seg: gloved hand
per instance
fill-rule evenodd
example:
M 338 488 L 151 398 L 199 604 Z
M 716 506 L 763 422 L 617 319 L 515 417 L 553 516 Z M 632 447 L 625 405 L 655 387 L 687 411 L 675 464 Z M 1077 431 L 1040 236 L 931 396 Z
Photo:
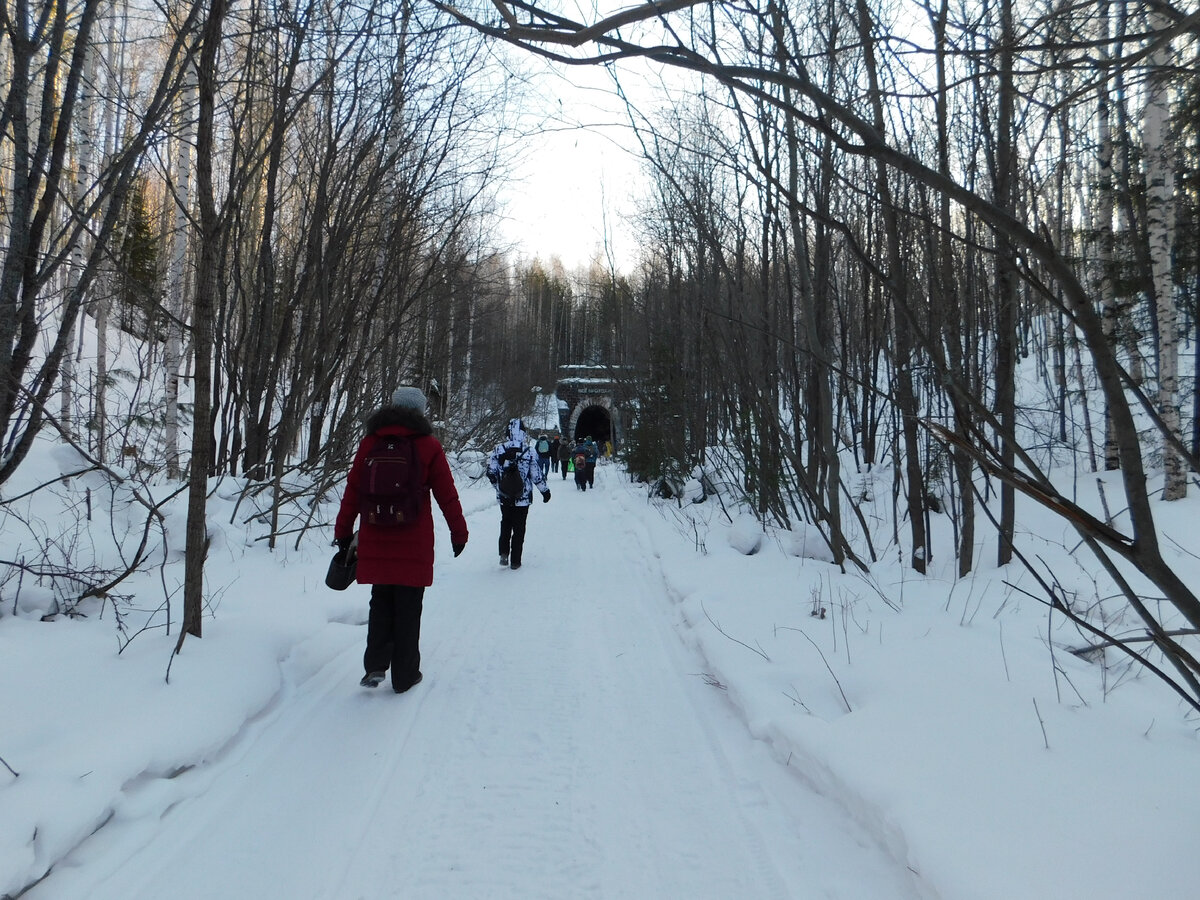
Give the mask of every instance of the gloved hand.
M 543 503 L 548 503 L 551 498 L 551 494 L 549 489 L 542 494 Z
M 335 538 L 335 543 L 338 548 L 340 554 L 344 554 L 351 545 L 353 539 L 352 535 L 347 537 Z
M 466 542 L 454 542 L 452 544 L 453 556 L 458 557 L 463 551 L 466 545 Z

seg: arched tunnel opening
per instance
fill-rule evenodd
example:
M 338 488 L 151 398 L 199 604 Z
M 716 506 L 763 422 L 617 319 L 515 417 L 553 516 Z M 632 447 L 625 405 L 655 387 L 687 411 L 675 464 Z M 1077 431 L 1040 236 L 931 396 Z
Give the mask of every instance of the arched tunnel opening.
M 615 447 L 615 437 L 612 426 L 612 420 L 609 412 L 604 406 L 592 405 L 581 411 L 577 420 L 573 437 L 577 441 L 590 436 L 603 448 L 605 441 L 612 441 Z

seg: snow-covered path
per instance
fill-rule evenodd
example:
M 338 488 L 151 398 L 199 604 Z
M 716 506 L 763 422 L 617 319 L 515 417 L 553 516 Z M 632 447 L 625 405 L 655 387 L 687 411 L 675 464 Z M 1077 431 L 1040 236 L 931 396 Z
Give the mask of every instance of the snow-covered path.
M 677 615 L 616 470 L 600 470 L 597 490 L 582 494 L 552 474 L 553 501 L 531 510 L 523 569 L 515 573 L 495 565 L 495 507 L 468 509 L 472 540 L 458 561 L 441 548 L 435 584 L 426 594 L 422 645 L 424 682 L 407 694 L 358 688 L 364 627 L 331 624 L 327 663 L 288 684 L 276 701 L 215 759 L 171 780 L 177 795 L 154 834 L 115 818 L 27 895 L 30 899 L 227 898 L 900 898 L 926 895 L 902 862 L 889 857 L 845 812 L 815 793 L 756 741 L 676 631 Z

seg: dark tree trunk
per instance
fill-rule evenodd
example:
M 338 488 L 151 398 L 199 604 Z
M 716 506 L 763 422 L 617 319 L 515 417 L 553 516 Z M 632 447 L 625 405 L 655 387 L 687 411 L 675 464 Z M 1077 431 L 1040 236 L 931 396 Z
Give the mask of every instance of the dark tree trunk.
M 176 649 L 178 653 L 187 633 L 201 638 L 204 600 L 204 568 L 208 547 L 206 520 L 207 484 L 213 457 L 212 424 L 212 331 L 217 290 L 222 227 L 214 201 L 213 164 L 217 56 L 221 42 L 227 0 L 212 0 L 202 35 L 198 65 L 199 107 L 197 134 L 197 191 L 200 225 L 199 260 L 192 321 L 194 367 L 194 408 L 186 534 L 183 626 Z

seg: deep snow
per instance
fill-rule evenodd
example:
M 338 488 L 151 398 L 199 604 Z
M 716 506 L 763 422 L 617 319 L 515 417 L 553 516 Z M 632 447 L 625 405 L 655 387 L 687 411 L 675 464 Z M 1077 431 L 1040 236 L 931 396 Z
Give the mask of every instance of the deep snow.
M 1200 885 L 1200 786 L 1195 725 L 1164 686 L 1142 675 L 1082 661 L 1064 649 L 1084 640 L 1013 586 L 1033 587 L 1021 570 L 989 567 L 984 546 L 978 575 L 955 584 L 947 551 L 924 578 L 905 570 L 893 545 L 869 576 L 842 574 L 803 545 L 805 535 L 765 535 L 743 518 L 728 524 L 715 501 L 682 508 L 649 499 L 615 465 L 604 465 L 586 495 L 551 474 L 553 501 L 532 509 L 523 568 L 514 573 L 495 564 L 498 517 L 489 485 L 458 477 L 472 539 L 458 560 L 442 542 L 423 620 L 423 683 L 404 695 L 359 688 L 368 588 L 333 593 L 322 586 L 330 530 L 317 530 L 297 548 L 264 549 L 263 526 L 233 515 L 236 484 L 217 486 L 209 519 L 216 535 L 208 577 L 214 607 L 202 640 L 189 639 L 164 680 L 176 633 L 148 629 L 118 655 L 110 604 L 94 604 L 87 619 L 40 622 L 35 603 L 0 619 L 0 755 L 20 776 L 0 768 L 0 896 L 36 882 L 28 898 L 564 898 L 1183 898 Z M 1021 541 L 1065 583 L 1083 591 L 1105 591 L 1062 523 L 1023 505 Z M 1197 583 L 1196 500 L 1163 509 L 1181 572 Z M 157 571 L 134 584 L 150 621 L 162 591 Z M 70 467 L 69 453 L 46 454 L 30 479 Z M 182 567 L 171 558 L 162 577 L 177 584 Z

